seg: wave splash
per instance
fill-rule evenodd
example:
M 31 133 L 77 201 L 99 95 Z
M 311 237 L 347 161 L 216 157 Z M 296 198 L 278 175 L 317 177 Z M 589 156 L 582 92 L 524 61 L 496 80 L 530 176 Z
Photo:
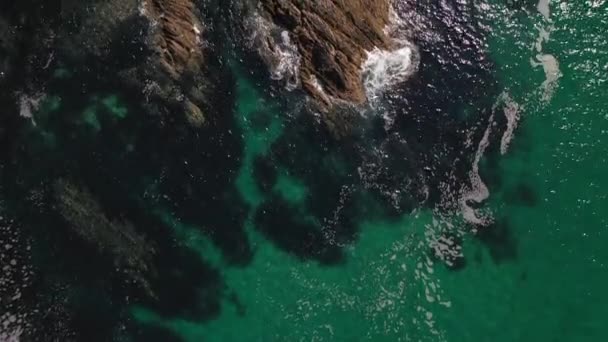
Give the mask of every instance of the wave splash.
M 385 90 L 390 87 L 405 81 L 415 70 L 415 52 L 413 47 L 406 46 L 392 51 L 387 51 L 376 48 L 368 53 L 368 57 L 362 66 L 362 76 L 364 85 L 368 99 L 372 102 Z
M 385 27 L 384 32 L 391 40 L 395 48 L 391 50 L 384 50 L 377 48 L 367 52 L 367 60 L 361 65 L 362 73 L 362 78 L 366 92 L 367 98 L 372 106 L 383 92 L 398 84 L 403 82 L 416 71 L 419 63 L 419 58 L 417 48 L 407 39 L 410 35 L 410 31 L 406 22 L 400 15 L 401 11 L 397 8 L 392 8 L 390 14 L 390 19 L 389 24 Z
M 275 45 L 275 57 L 278 61 L 271 72 L 271 78 L 275 80 L 279 80 L 286 79 L 286 88 L 289 90 L 294 90 L 300 85 L 299 76 L 300 60 L 301 58 L 296 45 L 292 42 L 288 31 L 282 31 L 280 35 L 280 39 L 279 43 Z
M 285 82 L 285 88 L 289 91 L 294 90 L 300 86 L 300 79 L 299 75 L 301 60 L 301 56 L 295 43 L 292 42 L 289 32 L 280 28 L 256 12 L 252 16 L 246 23 L 249 27 L 251 34 L 248 40 L 250 47 L 255 47 L 264 61 L 269 66 L 270 76 L 273 80 Z

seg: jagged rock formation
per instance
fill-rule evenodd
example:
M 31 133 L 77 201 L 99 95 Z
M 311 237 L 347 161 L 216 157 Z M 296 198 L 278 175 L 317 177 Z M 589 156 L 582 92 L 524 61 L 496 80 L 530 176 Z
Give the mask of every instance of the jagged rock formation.
M 300 77 L 304 90 L 321 104 L 324 109 L 328 110 L 331 106 L 329 97 L 357 104 L 366 102 L 366 95 L 361 79 L 361 65 L 366 57 L 366 52 L 376 48 L 389 48 L 389 40 L 383 30 L 388 23 L 390 4 L 388 0 L 320 0 L 261 0 L 262 10 L 278 25 L 288 30 L 301 55 Z
M 142 5 L 142 13 L 150 20 L 149 31 L 150 36 L 149 43 L 154 55 L 148 63 L 144 63 L 136 70 L 130 70 L 124 74 L 128 78 L 137 79 L 148 97 L 154 97 L 169 101 L 170 105 L 185 112 L 186 118 L 191 125 L 199 127 L 205 123 L 205 118 L 201 108 L 205 103 L 204 88 L 204 80 L 202 75 L 203 61 L 202 31 L 203 27 L 193 0 L 145 0 Z M 159 65 L 168 77 L 159 74 L 148 68 Z
M 189 0 L 149 0 L 144 2 L 144 13 L 156 23 L 157 27 L 154 33 L 154 48 L 160 56 L 162 64 L 171 75 L 173 77 L 177 79 L 185 72 L 199 72 L 203 61 L 200 37 L 202 26 L 199 20 L 194 13 L 195 8 L 193 2 Z

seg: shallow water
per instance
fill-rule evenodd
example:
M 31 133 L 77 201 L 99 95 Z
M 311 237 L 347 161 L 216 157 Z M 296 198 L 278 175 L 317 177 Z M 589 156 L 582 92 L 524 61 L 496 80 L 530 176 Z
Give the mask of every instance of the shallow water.
M 141 104 L 128 92 L 100 81 L 99 71 L 57 69 L 41 105 L 36 97 L 22 100 L 30 112 L 11 139 L 18 152 L 2 164 L 0 247 L 2 251 L 0 340 L 21 335 L 21 340 L 172 341 L 602 341 L 608 338 L 604 321 L 608 314 L 607 184 L 608 156 L 608 42 L 603 35 L 608 23 L 608 5 L 604 2 L 481 2 L 447 1 L 410 3 L 401 0 L 395 4 L 403 26 L 398 33 L 416 48 L 419 60 L 415 71 L 402 82 L 378 94 L 373 107 L 360 109 L 360 123 L 351 140 L 335 141 L 324 130 L 298 91 L 286 90 L 253 55 L 237 30 L 225 23 L 240 13 L 221 9 L 211 38 L 229 43 L 213 45 L 223 56 L 218 65 L 225 96 L 215 99 L 218 118 L 207 131 L 183 129 L 169 132 L 152 117 L 143 117 Z M 49 189 L 56 178 L 77 179 L 94 193 L 109 216 L 127 220 L 155 246 L 149 285 L 158 295 L 150 299 L 126 269 L 74 236 L 55 212 Z

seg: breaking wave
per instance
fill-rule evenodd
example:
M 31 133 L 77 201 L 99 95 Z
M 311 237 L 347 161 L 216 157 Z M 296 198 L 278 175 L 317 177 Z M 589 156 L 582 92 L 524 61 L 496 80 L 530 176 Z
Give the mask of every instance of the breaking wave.
M 283 30 L 269 21 L 265 19 L 256 12 L 247 22 L 251 35 L 249 38 L 249 45 L 257 49 L 260 55 L 269 66 L 271 79 L 279 81 L 284 80 L 286 89 L 292 91 L 300 86 L 299 74 L 301 57 L 296 46 L 292 41 L 288 31 Z
M 276 80 L 286 79 L 286 88 L 289 90 L 293 90 L 299 85 L 299 81 L 300 55 L 295 44 L 292 43 L 288 31 L 282 31 L 280 36 L 281 38 L 278 44 L 275 45 L 275 57 L 278 61 L 271 72 L 271 77 Z
M 385 50 L 377 48 L 367 52 L 367 58 L 362 65 L 362 77 L 368 100 L 373 104 L 380 94 L 390 88 L 403 82 L 416 71 L 419 61 L 418 52 L 414 45 L 410 43 L 408 39 L 409 31 L 405 22 L 400 16 L 397 10 L 393 9 L 390 13 L 390 21 L 384 30 L 385 34 L 390 37 L 395 49 Z
M 406 80 L 415 70 L 415 49 L 410 46 L 407 46 L 391 51 L 382 50 L 377 48 L 369 52 L 366 60 L 362 66 L 362 74 L 364 86 L 369 100 L 373 102 L 383 90 L 400 83 Z

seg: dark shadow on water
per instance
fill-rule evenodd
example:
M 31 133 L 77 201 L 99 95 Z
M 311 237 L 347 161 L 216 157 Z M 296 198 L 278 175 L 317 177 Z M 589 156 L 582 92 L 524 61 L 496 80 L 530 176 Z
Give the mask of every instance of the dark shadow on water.
M 532 207 L 536 206 L 539 202 L 539 195 L 534 188 L 532 184 L 525 182 L 520 182 L 515 187 L 507 189 L 504 198 L 506 202 L 510 204 L 521 205 L 525 206 Z
M 507 218 L 502 218 L 496 219 L 496 222 L 486 227 L 479 228 L 475 236 L 488 250 L 493 261 L 497 264 L 499 264 L 516 260 L 518 255 L 517 250 L 517 240 Z
M 253 176 L 257 181 L 262 191 L 266 193 L 271 192 L 273 187 L 277 181 L 278 177 L 277 162 L 273 158 L 269 157 L 262 157 L 254 159 L 254 166 Z
M 162 328 L 155 325 L 149 324 L 141 324 L 134 329 L 130 336 L 134 342 L 181 342 L 184 340 L 176 334 L 167 329 Z
M 146 100 L 140 90 L 126 86 L 115 76 L 119 71 L 133 66 L 150 51 L 139 48 L 143 42 L 129 39 L 129 34 L 142 26 L 141 20 L 135 17 L 122 24 L 112 38 L 112 54 L 108 57 L 89 55 L 82 51 L 66 51 L 67 45 L 58 44 L 53 65 L 46 71 L 26 63 L 18 63 L 2 81 L 0 99 L 6 110 L 0 113 L 2 152 L 1 189 L 8 200 L 6 205 L 24 227 L 23 234 L 33 241 L 34 263 L 37 269 L 33 283 L 23 295 L 23 305 L 40 310 L 40 317 L 32 317 L 39 328 L 32 331 L 31 340 L 111 341 L 129 316 L 125 309 L 131 304 L 138 303 L 153 309 L 163 317 L 175 317 L 203 321 L 217 317 L 226 290 L 220 272 L 202 260 L 200 255 L 177 242 L 171 227 L 166 226 L 150 209 L 160 207 L 187 223 L 203 228 L 231 262 L 245 265 L 251 258 L 252 252 L 242 228 L 246 209 L 235 194 L 225 192 L 233 182 L 239 165 L 242 145 L 233 121 L 234 81 L 226 66 L 216 59 L 207 59 L 216 93 L 209 106 L 207 128 L 197 129 L 188 126 L 181 111 L 170 106 L 164 116 L 152 115 L 142 103 Z M 156 252 L 143 274 L 152 294 L 116 265 L 115 255 L 103 251 L 77 234 L 58 213 L 52 194 L 52 185 L 58 178 L 69 178 L 87 188 L 109 218 L 130 221 Z M 36 125 L 19 116 L 13 90 L 29 88 L 28 82 L 43 84 L 49 97 L 61 98 L 58 109 L 45 108 L 36 115 Z M 16 60 L 42 56 L 35 37 L 39 20 L 23 29 L 34 38 L 20 41 L 23 46 L 11 58 Z M 101 100 L 117 95 L 117 102 L 127 110 L 123 119 Z M 52 77 L 52 70 L 59 65 L 70 72 L 68 77 Z M 164 342 L 170 339 L 144 329 L 142 340 L 150 340 L 151 333 Z M 237 294 L 231 294 L 231 302 L 238 303 Z M 84 112 L 92 113 L 86 120 Z
M 302 259 L 312 259 L 317 260 L 323 264 L 335 264 L 341 261 L 343 257 L 341 249 L 327 240 L 322 229 L 314 221 L 310 223 L 309 219 L 277 197 L 273 197 L 267 201 L 258 211 L 255 218 L 256 226 L 267 238 L 275 243 L 283 249 L 297 256 Z
M 251 127 L 255 133 L 262 133 L 267 130 L 271 123 L 273 118 L 273 114 L 267 110 L 259 110 L 254 113 L 250 115 L 251 121 Z
M 256 161 L 256 179 L 269 194 L 271 199 L 257 212 L 256 221 L 259 229 L 272 241 L 280 247 L 301 257 L 318 260 L 325 264 L 334 264 L 342 259 L 341 245 L 354 241 L 357 231 L 353 207 L 355 203 L 352 195 L 358 190 L 354 184 L 356 151 L 353 144 L 348 142 L 335 142 L 323 128 L 311 120 L 309 114 L 305 112 L 286 124 L 285 132 L 272 146 L 269 155 Z M 272 191 L 277 178 L 278 167 L 282 168 L 292 177 L 302 183 L 307 193 L 300 203 L 292 205 Z M 307 217 L 315 223 L 302 222 L 302 217 Z
M 183 222 L 201 227 L 218 246 L 230 262 L 240 265 L 245 265 L 251 260 L 252 252 L 243 229 L 243 223 L 247 213 L 247 207 L 232 187 L 241 163 L 242 147 L 242 139 L 233 120 L 233 109 L 234 97 L 231 93 L 233 84 L 231 74 L 226 71 L 222 75 L 224 87 L 217 90 L 218 94 L 224 94 L 214 99 L 211 106 L 217 112 L 211 113 L 213 120 L 204 131 L 195 131 L 186 129 L 168 137 L 161 148 L 165 150 L 162 160 L 163 180 L 161 190 L 167 197 L 165 203 Z

